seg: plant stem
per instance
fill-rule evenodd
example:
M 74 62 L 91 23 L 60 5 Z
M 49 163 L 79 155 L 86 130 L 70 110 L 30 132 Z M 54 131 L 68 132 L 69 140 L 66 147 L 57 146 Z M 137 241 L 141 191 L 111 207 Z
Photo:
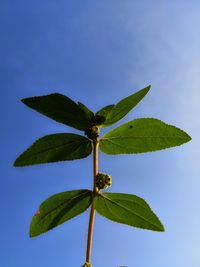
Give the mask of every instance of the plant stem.
M 95 212 L 93 205 L 91 207 L 90 214 L 88 230 L 87 248 L 86 255 L 86 263 L 90 263 L 91 259 L 91 254 L 92 242 L 93 230 L 94 226 Z M 93 141 L 93 193 L 95 194 L 98 190 L 96 186 L 96 176 L 98 173 L 98 145 L 99 145 L 98 141 Z

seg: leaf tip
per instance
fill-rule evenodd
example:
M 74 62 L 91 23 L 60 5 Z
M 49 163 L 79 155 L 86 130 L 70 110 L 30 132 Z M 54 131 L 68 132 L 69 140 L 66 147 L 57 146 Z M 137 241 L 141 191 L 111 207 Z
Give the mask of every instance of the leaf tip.
M 14 161 L 13 166 L 14 167 L 20 167 L 20 165 L 18 161 L 18 158 Z
M 32 231 L 32 221 L 29 228 L 29 237 L 32 238 L 36 236 L 34 233 L 34 231 Z
M 26 105 L 27 105 L 27 99 L 29 98 L 24 98 L 20 100 L 22 101 L 21 102 Z
M 160 221 L 160 224 L 157 231 L 161 232 L 165 232 L 165 227 L 164 226 Z
M 148 86 L 143 89 L 142 89 L 145 93 L 145 95 L 150 91 L 151 87 L 151 85 L 148 85 Z
M 23 167 L 27 164 L 23 164 L 25 163 L 21 160 L 21 155 L 14 161 L 13 166 L 14 167 Z
M 187 135 L 187 142 L 191 141 L 192 139 L 192 138 L 188 133 Z
M 157 223 L 156 224 L 155 223 L 156 227 L 154 230 L 158 232 L 165 232 L 165 227 L 164 226 L 156 214 L 155 215 Z
M 182 130 L 181 130 L 183 135 L 184 135 L 183 141 L 182 144 L 186 143 L 192 140 L 192 138 L 189 134 Z
M 37 231 L 36 223 L 37 219 L 38 215 L 39 217 L 40 211 L 39 209 L 34 215 L 32 218 L 29 228 L 29 237 L 32 238 L 33 238 L 41 234 L 41 233 Z
M 35 236 L 30 232 L 29 233 L 29 237 L 32 238 Z
M 32 238 L 33 238 L 39 235 L 40 234 L 33 233 L 35 232 L 30 229 L 29 232 L 29 237 Z

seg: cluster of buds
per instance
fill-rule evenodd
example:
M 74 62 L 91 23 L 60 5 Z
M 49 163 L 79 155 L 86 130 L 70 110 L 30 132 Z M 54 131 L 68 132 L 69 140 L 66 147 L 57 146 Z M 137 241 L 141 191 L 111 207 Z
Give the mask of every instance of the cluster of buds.
M 112 185 L 112 177 L 110 175 L 103 173 L 98 173 L 96 176 L 96 186 L 99 190 L 108 188 L 109 187 Z
M 99 138 L 100 132 L 99 127 L 95 125 L 93 125 L 89 127 L 85 130 L 85 135 L 90 139 L 95 140 Z
M 93 140 L 95 140 L 99 138 L 100 132 L 99 128 L 105 120 L 106 119 L 102 116 L 96 115 L 92 117 L 90 123 L 88 127 L 85 131 L 85 135 L 89 138 Z

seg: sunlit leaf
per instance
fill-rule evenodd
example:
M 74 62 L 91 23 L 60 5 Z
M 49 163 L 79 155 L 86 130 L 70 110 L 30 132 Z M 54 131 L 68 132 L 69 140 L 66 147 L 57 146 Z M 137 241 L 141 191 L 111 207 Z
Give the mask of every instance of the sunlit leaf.
M 52 229 L 53 228 L 67 221 L 83 212 L 91 205 L 92 199 L 92 192 L 88 190 L 73 190 L 75 191 L 70 191 L 59 193 L 48 198 L 42 203 L 32 219 L 30 227 L 30 236 L 33 237 L 37 236 Z
M 128 194 L 116 193 L 102 193 L 94 197 L 94 207 L 97 212 L 101 215 L 113 221 L 135 227 L 152 230 L 157 231 L 164 231 L 164 227 L 158 218 L 153 212 L 147 203 L 141 198 L 137 196 Z
M 106 106 L 101 109 L 97 112 L 96 113 L 95 115 L 104 117 L 105 120 L 105 122 L 108 115 L 111 111 L 112 109 L 115 105 L 109 105 L 107 106 Z
M 165 123 L 157 119 L 149 118 L 144 118 L 142 119 L 136 119 L 122 125 L 112 130 L 105 135 L 100 141 L 100 149 L 104 152 L 108 154 L 136 153 L 150 152 L 176 146 L 178 146 L 191 140 L 191 137 L 187 133 L 180 129 L 174 126 Z
M 22 166 L 26 166 L 36 164 L 46 163 L 53 162 L 78 159 L 87 157 L 92 151 L 92 145 L 89 139 L 79 135 L 75 134 L 63 133 L 55 134 L 45 136 L 41 138 L 34 142 L 30 148 L 29 148 L 17 158 L 14 164 L 15 167 Z
M 106 118 L 105 122 L 103 124 L 104 127 L 111 125 L 115 123 L 121 119 L 131 110 L 138 104 L 149 91 L 150 90 L 150 86 L 147 87 L 125 98 L 119 102 L 115 105 L 114 106 L 107 115 Z

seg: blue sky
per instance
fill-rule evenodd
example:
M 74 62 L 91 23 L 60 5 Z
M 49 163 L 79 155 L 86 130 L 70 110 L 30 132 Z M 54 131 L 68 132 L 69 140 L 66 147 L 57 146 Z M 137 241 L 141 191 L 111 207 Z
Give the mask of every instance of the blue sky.
M 199 138 L 200 124 L 199 118 L 200 110 L 199 100 L 200 96 L 200 33 L 200 1 L 133 1 L 129 0 L 89 1 L 65 1 L 39 0 L 29 1 L 22 0 L 14 1 L 0 1 L 0 31 L 1 35 L 0 50 L 0 82 L 1 98 L 0 113 L 2 126 L 0 131 L 1 153 L 0 167 L 1 185 L 0 189 L 1 207 L 0 233 L 1 237 L 0 250 L 0 266 L 5 267 L 80 266 L 84 263 L 88 217 L 88 211 L 76 218 L 45 234 L 33 239 L 29 239 L 28 232 L 30 220 L 41 202 L 52 194 L 68 190 L 92 187 L 92 161 L 91 157 L 78 161 L 51 164 L 22 168 L 13 168 L 12 164 L 15 158 L 36 139 L 47 134 L 59 132 L 79 132 L 69 127 L 57 123 L 27 108 L 20 102 L 20 98 L 59 92 L 86 104 L 95 112 L 104 105 L 115 103 L 119 100 L 148 85 L 152 85 L 151 91 L 137 107 L 115 126 L 134 118 L 143 117 L 154 117 L 184 129 L 192 136 L 193 140 L 183 146 L 159 152 L 135 155 L 110 156 L 100 153 L 100 171 L 110 173 L 113 178 L 113 185 L 110 191 L 136 194 L 144 198 L 161 219 L 166 229 L 165 233 L 150 232 L 113 223 L 96 215 L 92 256 L 93 267 L 115 267 L 120 266 L 135 267 L 200 267 L 199 245 L 200 241 L 200 192 Z

